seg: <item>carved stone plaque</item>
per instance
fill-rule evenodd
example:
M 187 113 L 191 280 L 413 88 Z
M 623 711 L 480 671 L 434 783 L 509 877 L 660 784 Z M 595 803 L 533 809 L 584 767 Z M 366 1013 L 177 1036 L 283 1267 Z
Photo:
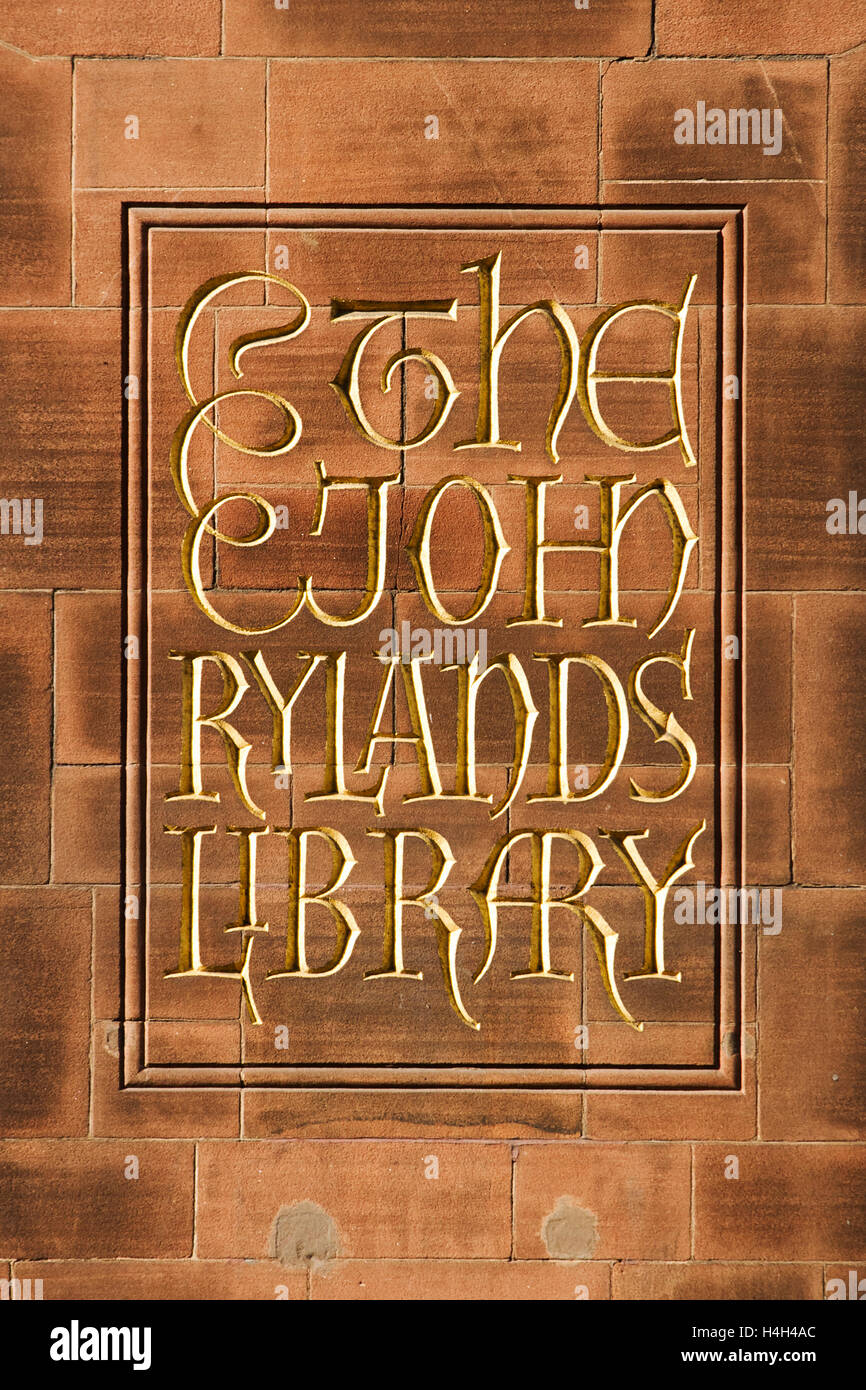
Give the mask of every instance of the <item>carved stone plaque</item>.
M 130 206 L 127 233 L 127 341 L 125 1021 L 126 1085 L 445 1089 L 538 1091 L 591 1087 L 739 1088 L 740 1080 L 742 825 L 742 217 L 739 209 L 219 207 Z

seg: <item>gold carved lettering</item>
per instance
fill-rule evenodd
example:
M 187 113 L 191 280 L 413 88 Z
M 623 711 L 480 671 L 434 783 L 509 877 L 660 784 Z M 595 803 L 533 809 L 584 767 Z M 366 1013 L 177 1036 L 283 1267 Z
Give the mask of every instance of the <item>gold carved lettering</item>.
M 550 541 L 545 538 L 545 489 L 562 481 L 561 475 L 542 477 L 509 475 L 509 481 L 523 484 L 526 490 L 526 560 L 524 604 L 520 617 L 507 619 L 506 626 L 540 625 L 562 626 L 562 620 L 548 617 L 545 612 L 544 561 L 549 552 L 591 552 L 600 554 L 599 603 L 597 617 L 583 620 L 582 626 L 619 625 L 636 626 L 636 620 L 620 616 L 619 608 L 619 547 L 625 525 L 641 505 L 652 497 L 657 497 L 671 529 L 673 542 L 672 574 L 665 607 L 647 636 L 653 637 L 670 618 L 682 592 L 688 561 L 697 541 L 678 491 L 668 480 L 659 479 L 638 489 L 625 505 L 621 504 L 621 486 L 635 482 L 635 474 L 601 477 L 588 475 L 584 481 L 600 486 L 600 536 L 598 541 Z
M 446 838 L 432 829 L 414 828 L 407 830 L 367 831 L 368 835 L 383 838 L 385 861 L 385 914 L 384 959 L 382 969 L 365 972 L 364 979 L 375 979 L 401 977 L 422 980 L 423 972 L 410 972 L 405 969 L 403 953 L 403 908 L 410 906 L 424 909 L 425 918 L 432 918 L 435 922 L 438 953 L 450 1004 L 464 1023 L 476 1031 L 480 1026 L 467 1012 L 462 1000 L 456 973 L 456 953 L 462 929 L 436 898 L 456 861 Z M 430 849 L 433 866 L 427 886 L 420 894 L 406 896 L 403 889 L 405 843 L 407 839 L 419 839 Z
M 622 450 L 636 452 L 658 450 L 675 441 L 679 446 L 685 465 L 692 468 L 697 462 L 689 439 L 684 417 L 682 393 L 682 369 L 683 335 L 687 314 L 697 275 L 691 275 L 687 281 L 679 304 L 650 300 L 636 300 L 621 304 L 605 311 L 592 323 L 581 341 L 578 377 L 578 395 L 584 415 L 593 432 L 609 446 Z M 672 320 L 675 326 L 671 347 L 670 366 L 668 370 L 637 373 L 600 371 L 597 366 L 598 353 L 606 333 L 613 324 L 631 313 L 641 311 L 659 313 Z M 674 427 L 652 441 L 640 442 L 629 441 L 614 432 L 602 416 L 598 399 L 598 382 L 627 382 L 639 383 L 656 382 L 668 384 Z
M 551 300 L 539 300 L 515 314 L 503 327 L 499 327 L 501 252 L 463 266 L 462 272 L 477 272 L 479 283 L 480 366 L 479 401 L 475 438 L 454 444 L 456 450 L 474 448 L 505 448 L 520 452 L 521 441 L 503 440 L 500 436 L 499 409 L 499 372 L 502 353 L 514 330 L 534 313 L 542 314 L 550 323 L 560 348 L 561 370 L 556 398 L 548 420 L 545 439 L 546 452 L 554 463 L 558 462 L 557 441 L 577 388 L 579 343 L 571 320 L 559 304 Z
M 355 320 L 377 316 L 373 323 L 360 331 L 351 344 L 331 385 L 340 399 L 351 422 L 365 440 L 388 450 L 406 450 L 418 447 L 433 438 L 443 426 L 459 394 L 447 367 L 438 356 L 424 349 L 407 349 L 393 354 L 386 363 L 381 376 L 381 390 L 386 394 L 390 391 L 393 374 L 402 363 L 415 360 L 427 367 L 436 380 L 437 388 L 432 411 L 426 425 L 414 438 L 403 441 L 390 439 L 378 432 L 367 417 L 360 396 L 360 371 L 363 354 L 372 337 L 389 323 L 404 321 L 409 317 L 456 319 L 458 301 L 397 301 L 331 300 L 331 321 Z

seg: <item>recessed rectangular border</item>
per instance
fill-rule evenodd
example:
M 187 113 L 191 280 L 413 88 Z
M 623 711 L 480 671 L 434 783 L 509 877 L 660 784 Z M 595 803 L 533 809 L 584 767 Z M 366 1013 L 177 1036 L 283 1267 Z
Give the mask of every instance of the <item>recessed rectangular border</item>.
M 596 1090 L 743 1093 L 744 924 L 720 928 L 715 944 L 717 955 L 714 1066 L 617 1065 L 571 1066 L 423 1064 L 273 1066 L 264 1064 L 147 1065 L 144 1009 L 148 910 L 148 662 L 150 518 L 147 511 L 148 239 L 150 228 L 233 229 L 293 225 L 299 229 L 435 231 L 715 231 L 720 244 L 717 308 L 717 381 L 734 375 L 741 385 L 738 397 L 728 400 L 717 391 L 716 634 L 738 636 L 741 661 L 717 661 L 716 707 L 730 712 L 720 720 L 715 799 L 716 882 L 723 885 L 745 887 L 744 822 L 745 647 L 744 642 L 744 459 L 746 208 L 741 204 L 706 206 L 449 207 L 441 205 L 365 206 L 153 203 L 123 204 L 122 378 L 138 377 L 138 398 L 124 399 L 123 456 L 125 470 L 122 585 L 128 633 L 139 636 L 140 661 L 122 663 L 123 744 L 126 758 L 122 797 L 121 942 L 122 972 L 120 1079 L 122 1089 L 223 1087 L 292 1090 L 426 1090 L 578 1093 Z M 122 904 L 130 894 L 142 904 L 138 920 L 126 920 Z

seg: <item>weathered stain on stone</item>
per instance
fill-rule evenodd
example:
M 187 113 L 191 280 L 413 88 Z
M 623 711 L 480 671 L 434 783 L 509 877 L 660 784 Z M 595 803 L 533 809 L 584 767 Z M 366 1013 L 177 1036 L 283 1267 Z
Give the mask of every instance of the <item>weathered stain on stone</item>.
M 754 1058 L 756 1054 L 756 1044 L 754 1034 L 748 1030 L 744 1030 L 742 1038 L 742 1053 L 745 1058 Z M 726 1056 L 736 1056 L 738 1048 L 737 1035 L 733 1030 L 723 1034 L 722 1049 Z
M 102 1043 L 104 1050 L 111 1056 L 115 1058 L 119 1058 L 119 1024 L 112 1022 L 104 1023 L 103 1039 Z
M 549 1255 L 555 1259 L 574 1260 L 591 1258 L 600 1240 L 596 1214 L 583 1208 L 570 1196 L 562 1196 L 557 1201 L 554 1211 L 544 1219 L 541 1234 Z
M 340 1252 L 339 1234 L 334 1219 L 322 1208 L 312 1201 L 302 1201 L 280 1209 L 275 1218 L 271 1229 L 270 1254 L 287 1268 L 307 1268 L 322 1265 L 335 1258 Z

